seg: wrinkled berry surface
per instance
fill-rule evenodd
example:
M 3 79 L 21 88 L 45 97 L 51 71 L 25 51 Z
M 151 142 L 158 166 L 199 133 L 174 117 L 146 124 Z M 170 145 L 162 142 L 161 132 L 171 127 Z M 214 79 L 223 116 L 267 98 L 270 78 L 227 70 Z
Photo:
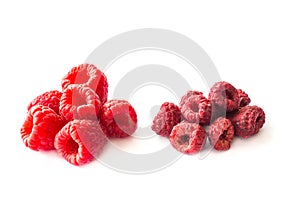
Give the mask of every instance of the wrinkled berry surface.
M 236 135 L 241 136 L 239 137 L 247 138 L 258 133 L 260 129 L 261 128 L 262 128 L 265 122 L 265 114 L 262 108 L 261 108 L 257 106 L 244 106 L 246 107 L 242 107 L 239 111 L 228 116 L 235 128 L 235 131 Z
M 201 125 L 194 123 L 192 123 L 182 122 L 178 124 L 173 128 L 169 138 L 170 142 L 175 149 L 182 153 L 187 154 L 194 154 L 200 151 L 204 146 L 206 142 L 206 133 L 204 129 Z
M 209 126 L 209 127 L 207 132 L 209 141 L 212 146 L 217 150 L 228 150 L 234 137 L 234 127 L 229 119 L 223 118 L 225 117 L 221 117 L 217 119 Z
M 153 131 L 159 135 L 167 137 L 169 137 L 170 134 L 174 126 L 180 123 L 182 116 L 181 118 L 181 113 L 179 107 L 173 103 L 166 102 L 162 104 L 159 111 L 153 120 L 151 128 Z

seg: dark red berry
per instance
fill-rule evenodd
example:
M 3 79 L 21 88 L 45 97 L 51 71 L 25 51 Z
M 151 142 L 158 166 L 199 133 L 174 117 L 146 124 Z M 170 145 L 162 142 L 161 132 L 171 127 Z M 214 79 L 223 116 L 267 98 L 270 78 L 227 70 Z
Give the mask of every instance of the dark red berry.
M 221 108 L 226 109 L 227 112 L 229 112 L 237 110 L 239 107 L 239 97 L 237 89 L 229 83 L 225 82 L 226 81 L 222 81 L 214 84 L 210 90 L 209 95 L 209 101 L 210 99 L 213 105 Z
M 202 95 L 192 95 L 194 96 L 190 96 L 185 102 L 180 109 L 183 116 L 188 122 L 194 123 L 207 124 L 210 122 L 211 118 L 212 106 L 209 100 Z
M 159 135 L 167 137 L 169 137 L 170 134 L 173 128 L 176 124 L 180 123 L 181 119 L 181 113 L 179 107 L 172 103 L 166 102 L 161 105 L 160 110 L 158 113 L 155 117 L 152 124 L 151 129 Z
M 66 88 L 63 92 L 61 99 L 60 106 L 60 112 L 63 117 L 68 121 L 70 121 L 74 119 L 93 119 L 93 120 L 97 119 L 97 117 L 100 107 L 100 101 L 98 96 L 91 88 L 83 86 L 84 85 L 70 85 L 70 86 Z
M 70 163 L 76 165 L 82 165 L 87 163 L 91 161 L 101 153 L 107 141 L 106 134 L 106 130 L 104 127 L 100 127 L 98 121 L 88 120 L 74 120 L 67 123 L 58 133 L 55 138 L 54 144 L 57 151 L 62 157 Z
M 245 106 L 235 113 L 234 113 L 228 116 L 234 126 L 236 135 L 240 136 L 244 138 L 247 138 L 258 133 L 260 129 L 261 128 L 262 128 L 265 122 L 265 114 L 262 108 L 261 108 L 257 106 Z
M 28 110 L 32 109 L 30 108 L 36 105 L 41 105 L 46 106 L 52 109 L 58 114 L 59 114 L 59 109 L 60 101 L 62 94 L 62 92 L 55 90 L 51 90 L 53 91 L 49 91 L 42 94 L 33 99 L 27 107 L 27 111 Z
M 208 129 L 207 134 L 208 132 L 208 138 L 210 142 L 211 145 L 217 150 L 228 150 L 234 137 L 234 127 L 229 119 L 223 118 L 225 117 L 220 117 L 213 122 Z
M 101 107 L 99 114 L 100 116 L 100 123 L 105 126 L 108 130 L 108 133 L 109 137 L 121 138 L 129 136 L 133 134 L 137 128 L 137 116 L 135 111 L 131 104 L 128 101 L 124 100 L 111 100 L 107 102 Z
M 179 103 L 180 107 L 181 107 L 185 104 L 189 97 L 197 95 L 204 96 L 202 92 L 190 90 L 183 96 L 182 97 L 180 101 L 180 105 Z
M 22 139 L 26 146 L 34 150 L 50 150 L 54 149 L 54 139 L 59 130 L 64 126 L 65 122 L 60 115 L 58 115 L 55 111 L 48 107 L 40 105 L 36 105 L 31 107 L 27 114 L 27 116 L 24 122 L 20 131 Z
M 239 106 L 240 108 L 246 106 L 250 104 L 251 100 L 248 95 L 248 94 L 243 91 L 244 90 L 238 89 L 237 89 L 239 97 Z
M 62 90 L 66 89 L 69 85 L 76 84 L 81 84 L 81 85 L 89 87 L 96 92 L 99 97 L 101 105 L 105 103 L 107 101 L 108 89 L 108 84 L 107 79 L 104 73 L 98 69 L 95 65 L 91 64 L 81 64 L 80 66 L 74 67 L 63 77 L 62 82 Z
M 174 148 L 180 152 L 187 154 L 193 154 L 199 152 L 204 146 L 206 142 L 206 133 L 204 129 L 201 125 L 194 123 L 190 123 L 182 122 L 178 124 L 173 128 L 169 138 L 170 142 Z

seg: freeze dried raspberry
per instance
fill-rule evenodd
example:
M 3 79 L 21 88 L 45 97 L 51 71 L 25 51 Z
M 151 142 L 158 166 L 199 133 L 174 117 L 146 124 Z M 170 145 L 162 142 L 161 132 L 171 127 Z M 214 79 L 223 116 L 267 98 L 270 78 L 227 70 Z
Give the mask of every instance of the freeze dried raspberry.
M 225 82 L 226 81 L 222 81 L 214 84 L 210 90 L 209 95 L 209 100 L 211 100 L 212 104 L 213 104 L 221 108 L 227 109 L 225 110 L 228 112 L 229 112 L 237 110 L 239 106 L 239 97 L 237 89 L 229 83 Z
M 208 138 L 210 142 L 211 145 L 217 150 L 228 150 L 234 137 L 234 127 L 229 119 L 223 118 L 225 117 L 220 117 L 212 123 L 208 129 L 207 134 L 208 132 Z
M 65 123 L 61 116 L 56 113 L 55 111 L 48 107 L 40 105 L 36 105 L 31 107 L 27 114 L 27 116 L 24 122 L 20 131 L 22 139 L 26 146 L 34 150 L 50 150 L 54 149 L 54 139 L 59 130 L 63 127 Z
M 104 127 L 100 127 L 98 121 L 88 120 L 74 120 L 67 123 L 58 133 L 55 138 L 54 145 L 60 155 L 66 160 L 70 163 L 76 165 L 82 165 L 87 163 L 91 161 L 100 154 L 107 141 L 106 134 L 106 130 Z
M 181 113 L 179 107 L 172 103 L 166 102 L 161 105 L 160 110 L 153 120 L 153 125 L 152 123 L 151 129 L 159 135 L 167 137 L 169 137 L 170 134 L 174 126 L 180 122 L 181 120 Z
M 259 129 L 264 125 L 265 121 L 265 114 L 262 108 L 261 108 L 257 106 L 245 106 L 235 113 L 234 113 L 228 116 L 234 126 L 236 135 L 243 137 L 243 138 L 247 138 L 258 133 Z
M 137 117 L 136 113 L 134 109 L 128 101 L 124 100 L 111 100 L 107 102 L 101 107 L 99 114 L 100 116 L 100 123 L 104 125 L 108 130 L 108 133 L 109 137 L 120 138 L 126 137 L 132 135 L 135 131 L 137 128 Z
M 180 109 L 182 114 L 186 120 L 192 123 L 208 124 L 210 122 L 211 118 L 212 105 L 208 99 L 201 95 L 193 95 L 195 96 L 190 96 L 185 102 Z
M 98 96 L 91 88 L 83 86 L 84 85 L 70 85 L 64 90 L 61 98 L 60 107 L 60 112 L 63 117 L 68 121 L 70 121 L 74 119 L 93 119 L 93 120 L 97 119 L 97 117 L 100 107 L 100 101 Z
M 62 92 L 55 90 L 51 90 L 53 91 L 46 92 L 40 95 L 33 99 L 27 107 L 27 111 L 28 110 L 32 109 L 30 108 L 36 105 L 41 105 L 46 106 L 52 109 L 58 114 L 59 114 L 59 109 L 60 101 L 62 94 Z
M 251 100 L 248 95 L 248 94 L 243 91 L 244 90 L 238 89 L 237 89 L 239 97 L 239 106 L 240 108 L 246 106 L 250 104 Z
M 197 95 L 204 96 L 202 92 L 190 90 L 183 96 L 182 97 L 180 101 L 180 105 L 179 103 L 180 107 L 182 107 L 188 99 L 189 97 Z
M 190 123 L 182 122 L 178 124 L 173 128 L 169 138 L 170 142 L 174 148 L 180 152 L 187 154 L 193 154 L 199 152 L 204 146 L 206 142 L 206 133 L 203 127 L 198 124 L 194 123 Z
M 69 85 L 76 84 L 81 84 L 81 85 L 89 87 L 95 91 L 99 97 L 101 105 L 105 103 L 107 101 L 108 89 L 108 84 L 107 79 L 104 73 L 98 69 L 95 65 L 91 64 L 81 64 L 80 66 L 74 67 L 63 77 L 61 85 L 63 90 L 67 88 Z

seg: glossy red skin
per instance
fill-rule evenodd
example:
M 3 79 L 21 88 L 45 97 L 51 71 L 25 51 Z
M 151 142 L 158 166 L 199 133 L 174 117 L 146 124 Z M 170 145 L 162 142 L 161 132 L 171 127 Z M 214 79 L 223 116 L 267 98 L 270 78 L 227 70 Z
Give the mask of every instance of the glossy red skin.
M 48 107 L 40 105 L 35 105 L 37 106 L 32 106 L 28 112 L 25 120 L 20 131 L 22 139 L 25 145 L 30 148 L 34 150 L 54 150 L 54 139 L 59 130 L 64 126 L 65 122 L 62 117 L 55 112 L 55 111 Z
M 100 102 L 101 105 L 105 103 L 107 101 L 108 91 L 108 83 L 105 74 L 94 65 L 85 63 L 72 68 L 63 78 L 61 83 L 62 87 L 62 90 L 65 90 L 69 85 L 78 84 L 88 87 L 95 91 L 98 96 L 99 96 Z
M 74 165 L 82 165 L 90 162 L 96 158 L 102 151 L 104 147 L 107 142 L 106 133 L 107 130 L 103 127 L 99 125 L 98 121 L 88 120 L 74 120 L 67 123 L 58 133 L 55 138 L 54 145 L 59 155 L 60 155 L 66 160 L 70 163 Z
M 101 107 L 99 114 L 100 123 L 105 126 L 108 130 L 108 136 L 114 138 L 122 138 L 127 137 L 133 134 L 137 128 L 137 116 L 135 111 L 131 104 L 128 101 L 124 100 L 111 100 L 107 102 Z

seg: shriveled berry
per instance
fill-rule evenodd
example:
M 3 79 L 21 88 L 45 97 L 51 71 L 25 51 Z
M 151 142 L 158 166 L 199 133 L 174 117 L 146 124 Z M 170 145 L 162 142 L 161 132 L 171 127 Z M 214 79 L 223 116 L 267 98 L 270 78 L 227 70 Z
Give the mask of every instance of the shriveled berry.
M 234 127 L 229 119 L 222 117 L 220 117 L 213 122 L 208 129 L 207 134 L 208 132 L 208 138 L 210 142 L 211 145 L 217 150 L 228 150 L 234 137 Z
M 120 138 L 126 137 L 132 135 L 135 131 L 137 128 L 137 116 L 135 111 L 131 104 L 128 101 L 124 100 L 111 100 L 107 102 L 101 107 L 99 114 L 100 116 L 100 123 L 105 126 L 108 130 L 108 133 L 109 137 Z
M 180 109 L 183 116 L 186 120 L 192 123 L 208 124 L 210 122 L 211 118 L 212 106 L 210 101 L 202 95 L 192 95 L 194 96 L 190 96 L 185 102 Z
M 174 126 L 177 124 L 181 121 L 181 113 L 179 107 L 173 103 L 166 102 L 162 104 L 158 113 L 153 120 L 152 126 L 151 127 L 153 131 L 162 136 L 169 137 L 170 134 Z
M 51 90 L 53 91 L 49 91 L 42 94 L 33 99 L 27 107 L 27 111 L 28 110 L 32 109 L 30 108 L 36 105 L 41 105 L 46 106 L 52 109 L 58 114 L 59 114 L 59 109 L 60 101 L 62 94 L 63 93 L 57 90 Z
M 103 148 L 107 142 L 106 133 L 107 130 L 99 125 L 98 121 L 88 120 L 74 120 L 67 123 L 58 133 L 55 138 L 54 144 L 57 151 L 62 157 L 70 163 L 74 165 L 82 165 L 87 163 L 91 161 L 96 157 L 102 152 Z
M 237 89 L 239 97 L 239 106 L 240 108 L 246 106 L 250 104 L 251 100 L 248 95 L 248 94 L 243 91 L 244 90 L 238 89 Z
M 229 112 L 237 110 L 239 107 L 239 97 L 237 89 L 232 85 L 230 83 L 223 81 L 222 81 L 215 83 L 211 88 L 209 94 L 209 100 L 211 100 L 212 104 L 216 105 L 216 106 L 221 108 L 226 109 L 227 112 Z
M 28 112 L 25 120 L 20 131 L 22 139 L 26 146 L 34 150 L 54 150 L 54 139 L 59 130 L 64 126 L 65 122 L 62 117 L 49 107 L 40 105 L 35 105 L 37 106 L 32 106 Z
M 245 106 L 235 113 L 234 113 L 228 116 L 234 126 L 236 135 L 241 136 L 239 137 L 247 138 L 258 133 L 260 129 L 261 128 L 262 128 L 265 122 L 265 114 L 262 108 L 261 108 L 257 106 Z
M 96 92 L 96 93 L 99 97 L 101 105 L 105 103 L 107 101 L 108 89 L 108 84 L 107 79 L 104 73 L 95 66 L 95 65 L 85 63 L 87 64 L 82 64 L 78 66 L 74 67 L 63 77 L 62 82 L 62 88 L 63 90 L 67 88 L 70 85 L 74 84 L 78 84 L 89 87 Z
M 185 104 L 189 97 L 197 95 L 204 96 L 202 92 L 198 91 L 190 90 L 184 95 L 183 95 L 180 101 L 180 105 L 179 103 L 180 107 L 181 107 Z
M 93 119 L 93 120 L 97 119 L 97 117 L 100 107 L 100 101 L 98 96 L 91 88 L 83 86 L 84 85 L 70 85 L 64 90 L 61 98 L 60 107 L 60 112 L 63 117 L 68 121 L 70 121 L 74 119 Z
M 187 154 L 194 154 L 200 151 L 204 146 L 206 142 L 206 133 L 204 129 L 201 125 L 194 123 L 192 123 L 182 122 L 178 124 L 173 128 L 169 138 L 170 142 L 174 148 L 180 152 Z

